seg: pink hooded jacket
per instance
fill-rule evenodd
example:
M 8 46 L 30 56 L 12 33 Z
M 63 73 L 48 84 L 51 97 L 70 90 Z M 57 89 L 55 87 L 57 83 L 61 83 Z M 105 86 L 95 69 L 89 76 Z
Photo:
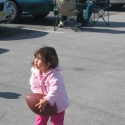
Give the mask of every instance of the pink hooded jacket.
M 69 99 L 67 95 L 67 93 L 65 89 L 63 78 L 60 73 L 61 69 L 62 68 L 58 66 L 54 69 L 51 69 L 46 72 L 47 73 L 41 76 L 40 73 L 41 72 L 37 69 L 33 67 L 31 69 L 32 74 L 30 80 L 31 89 L 33 93 L 42 93 L 46 95 L 44 98 L 53 106 L 55 101 L 56 104 L 58 109 L 58 113 L 64 111 L 69 105 Z

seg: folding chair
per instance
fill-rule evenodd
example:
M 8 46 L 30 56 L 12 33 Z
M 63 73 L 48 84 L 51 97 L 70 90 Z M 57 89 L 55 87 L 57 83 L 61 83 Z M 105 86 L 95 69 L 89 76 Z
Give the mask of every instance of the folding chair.
M 64 24 L 69 21 L 75 22 L 74 23 L 75 26 L 72 26 L 72 29 L 77 32 L 78 29 L 82 29 L 81 28 L 78 23 L 76 18 L 79 12 L 82 11 L 83 11 L 82 5 L 83 7 L 83 5 L 79 3 L 76 3 L 76 0 L 57 0 L 55 1 L 54 12 L 54 31 L 55 31 L 59 28 L 61 27 L 59 26 L 58 25 L 61 20 L 61 15 L 66 16 L 67 18 L 66 20 L 62 22 Z
M 107 26 L 109 25 L 109 2 L 110 4 L 109 0 L 97 0 L 95 1 L 99 1 L 98 4 L 101 8 L 99 9 L 93 8 L 94 18 L 94 22 L 93 20 L 94 26 L 98 21 L 100 19 L 102 19 Z M 106 14 L 107 12 L 107 16 Z M 106 19 L 107 17 L 107 21 Z M 91 19 L 92 19 L 92 18 L 91 17 Z

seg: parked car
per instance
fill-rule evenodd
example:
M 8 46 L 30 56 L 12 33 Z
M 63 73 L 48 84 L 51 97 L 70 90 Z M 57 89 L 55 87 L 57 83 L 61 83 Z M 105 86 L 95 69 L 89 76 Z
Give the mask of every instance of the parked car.
M 29 14 L 36 18 L 41 18 L 46 17 L 49 13 L 49 12 L 53 10 L 54 3 L 53 0 L 10 0 L 11 5 L 13 8 L 13 12 L 12 16 L 11 23 L 15 23 L 16 22 L 20 19 L 22 13 L 23 14 Z
M 0 23 L 8 23 L 11 19 L 12 15 L 11 17 L 13 10 L 13 8 L 11 6 L 9 1 L 7 0 L 0 0 Z
M 123 7 L 125 4 L 125 0 L 110 0 L 110 4 L 114 7 L 119 8 Z

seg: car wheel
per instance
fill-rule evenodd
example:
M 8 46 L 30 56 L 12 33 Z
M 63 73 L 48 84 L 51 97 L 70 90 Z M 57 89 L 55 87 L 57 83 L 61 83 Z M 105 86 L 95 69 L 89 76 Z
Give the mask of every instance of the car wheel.
M 21 11 L 19 7 L 14 1 L 10 1 L 10 3 L 13 8 L 12 18 L 10 22 L 10 23 L 14 23 L 18 21 L 20 19 L 22 11 L 21 13 Z
M 46 17 L 49 13 L 48 11 L 48 13 L 39 15 L 33 15 L 35 14 L 31 15 L 35 18 L 42 18 Z
M 124 6 L 124 4 L 112 4 L 111 3 L 112 7 L 116 8 L 120 8 Z

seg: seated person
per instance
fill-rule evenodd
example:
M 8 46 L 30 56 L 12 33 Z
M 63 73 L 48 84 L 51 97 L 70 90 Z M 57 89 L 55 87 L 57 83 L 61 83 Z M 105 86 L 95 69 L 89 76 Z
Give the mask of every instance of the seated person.
M 83 16 L 83 12 L 82 11 L 78 13 L 77 18 L 78 25 L 81 27 L 83 23 L 83 19 L 84 21 Z M 64 24 L 63 21 L 67 20 L 67 17 L 62 15 L 61 16 L 61 20 L 58 25 L 58 26 L 63 27 Z M 87 0 L 76 0 L 76 2 L 78 2 L 82 4 L 83 5 L 85 5 L 85 4 Z M 86 6 L 82 6 L 84 7 Z
M 86 8 L 85 6 L 86 10 L 85 16 L 83 19 L 83 14 L 81 11 L 77 16 L 77 21 L 80 25 L 81 26 L 87 26 L 89 21 L 89 19 L 91 16 L 93 9 L 93 8 L 100 9 L 100 12 L 103 12 L 103 10 L 101 6 L 101 4 L 98 4 L 102 1 L 100 0 L 79 0 L 80 3 L 85 4 L 86 1 Z M 65 24 L 61 23 L 67 19 L 68 18 L 62 15 L 61 20 L 58 26 L 62 26 Z
M 87 26 L 88 24 L 89 19 L 91 16 L 93 9 L 93 8 L 98 9 L 100 9 L 100 11 L 103 11 L 101 5 L 100 3 L 99 5 L 100 1 L 101 0 L 88 0 L 86 6 L 86 10 L 85 17 L 83 23 L 84 26 Z

